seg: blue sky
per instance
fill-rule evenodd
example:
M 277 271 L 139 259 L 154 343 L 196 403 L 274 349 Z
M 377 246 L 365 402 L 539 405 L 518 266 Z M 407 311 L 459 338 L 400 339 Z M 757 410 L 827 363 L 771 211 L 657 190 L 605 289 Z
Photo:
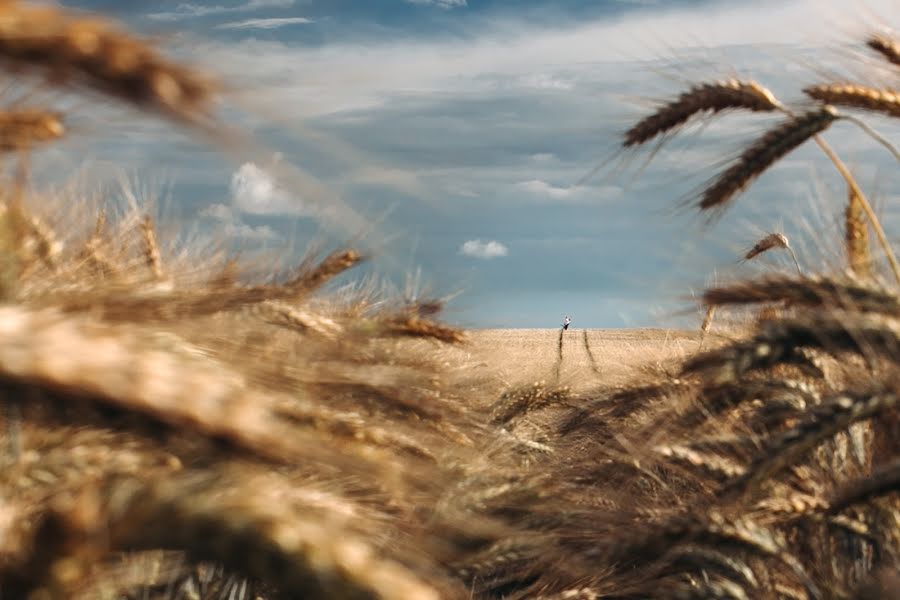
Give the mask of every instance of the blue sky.
M 786 100 L 800 100 L 799 85 L 838 73 L 873 78 L 875 64 L 861 60 L 847 44 L 891 16 L 892 1 L 872 0 L 854 7 L 838 0 L 791 0 L 767 2 L 616 0 L 254 0 L 172 1 L 82 0 L 63 2 L 71 7 L 108 11 L 146 34 L 160 37 L 171 53 L 220 75 L 230 85 L 222 117 L 251 133 L 259 144 L 228 156 L 167 126 L 122 115 L 85 117 L 88 141 L 77 141 L 78 154 L 143 181 L 165 181 L 171 196 L 164 210 L 188 227 L 223 232 L 246 248 L 264 247 L 289 263 L 312 239 L 334 244 L 357 236 L 365 223 L 377 220 L 361 240 L 377 257 L 371 268 L 402 285 L 405 273 L 420 271 L 424 289 L 439 294 L 461 293 L 452 301 L 449 319 L 475 327 L 553 327 L 568 312 L 575 327 L 692 326 L 697 318 L 688 299 L 707 282 L 749 272 L 734 259 L 763 233 L 781 227 L 794 241 L 807 268 L 818 269 L 837 251 L 834 234 L 843 196 L 841 185 L 813 148 L 803 148 L 762 179 L 719 222 L 707 227 L 701 217 L 675 208 L 772 120 L 732 117 L 687 131 L 683 141 L 669 145 L 636 177 L 648 154 L 635 154 L 579 187 L 574 183 L 614 151 L 618 135 L 658 101 L 676 93 L 690 81 L 739 76 L 757 77 Z M 889 205 L 897 192 L 896 169 L 884 153 L 843 123 L 828 134 L 885 210 L 886 222 L 900 224 Z M 788 257 L 772 256 L 763 266 L 787 270 Z M 876 119 L 873 123 L 897 140 L 897 130 Z M 45 164 L 58 171 L 60 157 L 50 155 Z

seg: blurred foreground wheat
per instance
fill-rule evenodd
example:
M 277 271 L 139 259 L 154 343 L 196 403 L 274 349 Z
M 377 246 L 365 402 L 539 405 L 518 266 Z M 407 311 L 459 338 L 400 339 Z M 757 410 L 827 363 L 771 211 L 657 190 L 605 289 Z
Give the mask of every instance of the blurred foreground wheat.
M 703 299 L 710 310 L 727 305 L 779 305 L 785 309 L 735 340 L 688 358 L 677 373 L 580 394 L 539 384 L 507 391 L 494 402 L 458 371 L 465 365 L 445 345 L 465 342 L 463 332 L 435 321 L 441 303 L 336 293 L 327 284 L 365 258 L 352 248 L 309 258 L 284 277 L 254 281 L 233 256 L 179 262 L 168 255 L 153 218 L 139 211 L 82 213 L 75 234 L 56 235 L 53 214 L 21 177 L 5 183 L 0 219 L 0 381 L 3 416 L 0 480 L 0 596 L 4 598 L 228 599 L 271 598 L 537 598 L 560 600 L 608 598 L 888 598 L 897 593 L 900 562 L 900 467 L 900 297 L 876 275 L 890 249 L 875 257 L 868 248 L 868 226 L 881 230 L 850 173 L 842 168 L 851 195 L 846 213 L 848 272 L 815 276 L 775 274 L 709 289 Z M 89 94 L 208 129 L 215 126 L 214 85 L 205 75 L 165 59 L 159 51 L 111 22 L 9 0 L 0 4 L 0 59 L 14 75 L 29 72 L 52 86 Z M 796 114 L 755 81 L 697 85 L 625 134 L 624 146 L 632 147 L 673 131 L 699 113 L 720 115 L 729 110 L 782 111 L 786 120 L 755 142 L 701 193 L 699 208 L 721 208 L 783 156 L 843 118 L 844 107 L 893 113 L 842 88 L 829 97 L 807 90 L 822 105 Z M 0 113 L 1 148 L 26 166 L 28 154 L 64 135 L 64 116 L 47 106 Z M 789 246 L 785 237 L 772 233 L 746 256 Z M 897 42 L 881 35 L 867 44 L 890 61 Z

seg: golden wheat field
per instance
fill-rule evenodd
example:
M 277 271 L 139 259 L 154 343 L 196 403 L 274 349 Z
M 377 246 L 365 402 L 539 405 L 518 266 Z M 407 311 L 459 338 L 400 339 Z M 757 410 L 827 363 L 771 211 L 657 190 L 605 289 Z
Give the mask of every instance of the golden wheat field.
M 878 152 L 900 155 L 870 118 L 900 116 L 900 36 L 874 30 L 853 43 L 872 68 L 847 81 L 827 79 L 782 99 L 756 79 L 699 80 L 651 108 L 615 141 L 622 154 L 671 139 L 687 123 L 731 118 L 733 112 L 766 117 L 757 136 L 691 196 L 691 207 L 704 215 L 728 210 L 754 182 L 802 145 L 818 147 L 842 179 L 841 235 L 826 241 L 840 264 L 813 272 L 799 260 L 787 235 L 772 229 L 740 258 L 789 254 L 791 269 L 728 279 L 703 292 L 696 306 L 705 316 L 695 329 L 461 329 L 444 319 L 442 299 L 396 292 L 353 275 L 371 256 L 353 244 L 285 265 L 218 246 L 189 252 L 172 251 L 157 220 L 140 203 L 116 204 L 70 192 L 49 196 L 30 169 L 34 156 L 67 137 L 86 135 L 68 124 L 86 104 L 61 99 L 82 98 L 169 123 L 217 153 L 242 155 L 258 148 L 253 136 L 233 128 L 222 105 L 233 91 L 214 75 L 169 55 L 164 40 L 143 38 L 112 18 L 72 11 L 57 4 L 0 0 L 0 68 L 16 92 L 0 110 L 0 152 L 5 166 L 0 197 L 0 600 L 271 600 L 277 598 L 419 600 L 749 600 L 754 599 L 853 600 L 900 597 L 900 272 L 890 240 L 837 137 L 825 139 L 834 125 L 859 128 Z M 304 185 L 351 225 L 353 215 L 302 171 L 284 163 L 277 174 L 291 184 Z
M 601 385 L 608 386 L 624 385 L 648 373 L 664 373 L 667 368 L 675 369 L 678 363 L 697 349 L 700 339 L 699 331 L 644 328 L 618 329 L 587 329 L 571 328 L 563 334 L 562 350 L 560 355 L 560 329 L 479 329 L 471 332 L 470 339 L 464 350 L 468 358 L 476 363 L 473 371 L 480 370 L 491 378 L 496 389 L 526 385 L 541 381 L 550 384 L 558 383 L 580 391 Z

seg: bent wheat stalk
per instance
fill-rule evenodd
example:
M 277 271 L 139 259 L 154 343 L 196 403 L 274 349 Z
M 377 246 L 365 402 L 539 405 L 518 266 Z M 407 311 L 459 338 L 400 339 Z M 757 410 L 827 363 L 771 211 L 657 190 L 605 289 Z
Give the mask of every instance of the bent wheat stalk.
M 751 248 L 744 256 L 744 260 L 750 260 L 774 248 L 779 248 L 787 250 L 793 260 L 799 275 L 803 274 L 797 257 L 790 245 L 788 238 L 783 233 L 774 232 L 764 237 Z
M 815 136 L 816 143 L 831 161 L 845 181 L 850 189 L 850 193 L 858 198 L 860 205 L 873 229 L 888 261 L 897 282 L 900 283 L 900 265 L 892 249 L 882 226 L 871 205 L 866 198 L 852 174 L 843 162 L 829 145 L 819 136 Z

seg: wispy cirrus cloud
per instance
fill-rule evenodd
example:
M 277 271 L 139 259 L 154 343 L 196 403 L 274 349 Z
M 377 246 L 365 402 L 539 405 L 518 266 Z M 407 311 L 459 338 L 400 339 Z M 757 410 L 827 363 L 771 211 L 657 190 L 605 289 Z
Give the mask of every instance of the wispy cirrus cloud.
M 309 24 L 313 22 L 311 19 L 300 17 L 285 17 L 283 18 L 256 18 L 224 23 L 216 26 L 215 29 L 228 30 L 263 29 L 266 30 L 279 28 L 292 25 L 296 25 Z
M 249 12 L 265 9 L 282 8 L 290 8 L 296 4 L 296 0 L 248 0 L 244 2 L 233 6 L 208 5 L 193 3 L 184 3 L 177 5 L 173 11 L 150 13 L 146 15 L 150 19 L 162 21 L 174 21 L 186 18 L 210 16 L 222 14 Z
M 460 254 L 474 258 L 482 259 L 486 260 L 500 257 L 504 257 L 508 255 L 509 251 L 507 246 L 495 240 L 485 242 L 479 239 L 466 241 L 462 244 L 459 250 Z
M 426 5 L 435 6 L 444 9 L 450 9 L 460 7 L 467 7 L 467 0 L 406 0 L 407 3 L 418 5 Z

